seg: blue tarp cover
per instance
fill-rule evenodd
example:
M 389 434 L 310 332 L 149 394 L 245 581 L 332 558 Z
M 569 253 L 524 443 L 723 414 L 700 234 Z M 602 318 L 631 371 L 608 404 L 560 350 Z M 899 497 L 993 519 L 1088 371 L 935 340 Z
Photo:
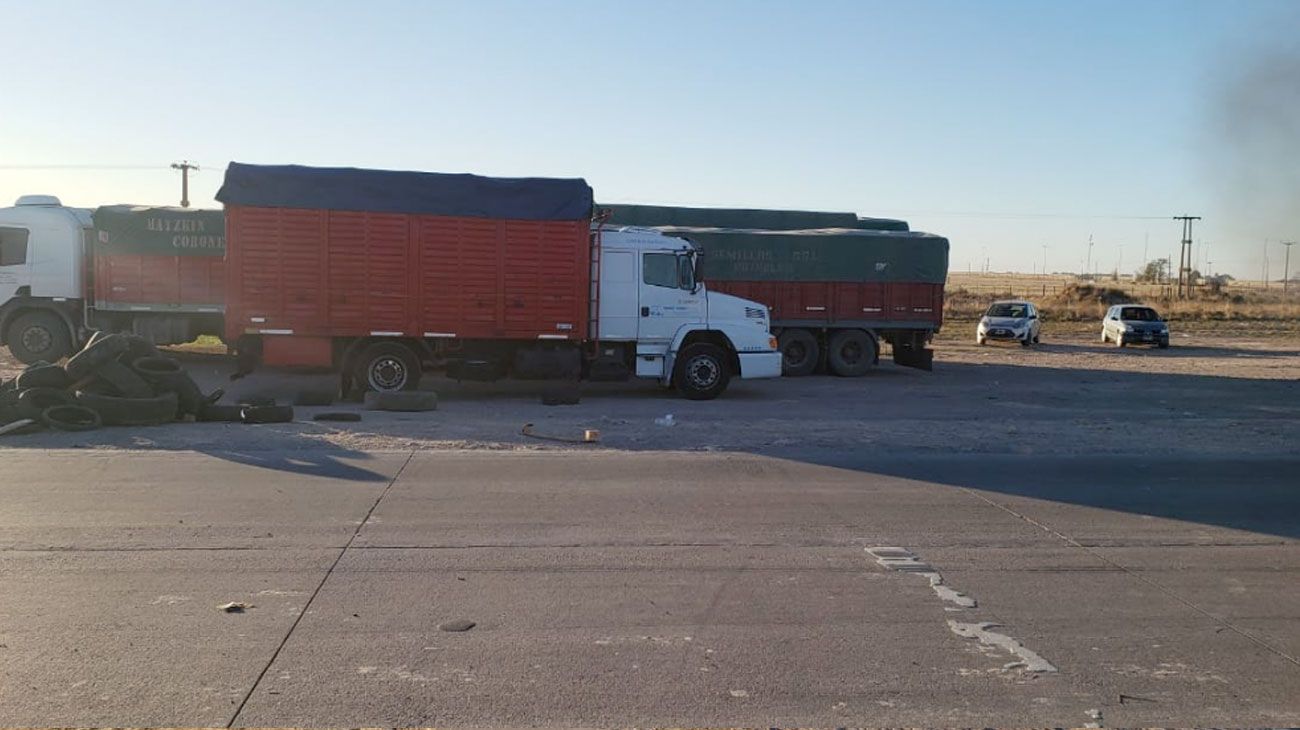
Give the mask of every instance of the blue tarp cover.
M 255 165 L 232 162 L 227 168 L 223 184 L 215 199 L 230 206 L 299 208 L 527 220 L 581 220 L 590 218 L 594 194 L 584 179 L 516 178 L 493 178 L 474 175 L 336 168 L 320 168 L 292 165 Z

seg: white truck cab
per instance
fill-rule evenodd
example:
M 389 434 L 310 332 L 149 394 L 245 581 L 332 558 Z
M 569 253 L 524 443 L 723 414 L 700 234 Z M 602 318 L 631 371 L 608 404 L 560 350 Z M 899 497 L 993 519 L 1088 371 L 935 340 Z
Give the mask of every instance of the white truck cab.
M 732 376 L 745 379 L 780 377 L 782 357 L 770 330 L 769 310 L 762 304 L 708 290 L 699 277 L 699 253 L 687 239 L 668 236 L 651 229 L 627 227 L 597 228 L 598 244 L 598 290 L 594 292 L 598 314 L 594 337 L 603 346 L 622 342 L 634 360 L 633 375 L 675 386 L 690 399 L 709 399 L 721 394 Z
M 0 344 L 8 345 L 15 358 L 27 363 L 39 360 L 55 361 L 72 352 L 81 335 L 85 240 L 92 226 L 90 210 L 63 206 L 57 197 L 45 195 L 29 195 L 19 198 L 13 207 L 0 208 Z

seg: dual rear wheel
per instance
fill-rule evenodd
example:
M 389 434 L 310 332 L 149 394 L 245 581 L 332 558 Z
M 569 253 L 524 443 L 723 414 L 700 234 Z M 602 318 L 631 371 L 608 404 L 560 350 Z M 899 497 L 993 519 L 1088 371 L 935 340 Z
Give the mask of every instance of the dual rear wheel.
M 864 330 L 846 329 L 831 332 L 826 344 L 826 364 L 831 373 L 841 377 L 857 377 L 866 374 L 878 360 L 878 347 L 875 339 Z M 783 356 L 783 374 L 789 376 L 803 376 L 812 374 L 816 369 L 821 358 L 821 347 L 816 337 L 809 330 L 789 329 L 782 332 L 777 340 Z

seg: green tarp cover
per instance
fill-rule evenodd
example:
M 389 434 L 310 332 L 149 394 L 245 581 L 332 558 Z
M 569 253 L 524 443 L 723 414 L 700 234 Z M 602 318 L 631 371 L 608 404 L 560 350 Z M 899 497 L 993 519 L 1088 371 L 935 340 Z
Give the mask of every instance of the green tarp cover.
M 781 230 L 796 230 L 838 228 L 895 231 L 909 231 L 906 221 L 877 218 L 860 218 L 854 213 L 756 209 L 708 208 L 621 204 L 617 205 L 597 205 L 601 209 L 607 210 L 611 213 L 608 223 L 615 225 L 646 227 L 665 226 Z
M 692 240 L 704 253 L 704 279 L 717 281 L 808 281 L 944 283 L 947 275 L 949 243 L 946 238 L 926 233 L 871 231 L 838 228 L 812 230 L 780 231 L 678 227 L 659 227 L 660 231 Z
M 224 213 L 220 210 L 200 210 L 172 207 L 155 207 L 124 205 L 98 207 L 91 216 L 96 230 L 94 244 L 96 253 L 102 255 L 124 254 L 174 256 L 224 256 L 226 244 Z

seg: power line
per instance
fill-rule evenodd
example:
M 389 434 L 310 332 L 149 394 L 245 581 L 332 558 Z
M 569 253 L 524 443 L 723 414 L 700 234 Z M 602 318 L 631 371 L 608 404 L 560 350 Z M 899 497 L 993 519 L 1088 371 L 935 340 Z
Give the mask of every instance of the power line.
M 16 165 L 0 165 L 0 169 L 9 170 L 160 170 L 167 169 L 167 165 L 119 165 L 97 164 L 18 164 Z
M 935 211 L 919 210 L 875 209 L 878 214 L 887 215 L 966 217 L 998 219 L 1064 219 L 1087 220 L 1167 220 L 1165 216 L 1110 215 L 1106 214 L 1033 213 L 964 211 Z

